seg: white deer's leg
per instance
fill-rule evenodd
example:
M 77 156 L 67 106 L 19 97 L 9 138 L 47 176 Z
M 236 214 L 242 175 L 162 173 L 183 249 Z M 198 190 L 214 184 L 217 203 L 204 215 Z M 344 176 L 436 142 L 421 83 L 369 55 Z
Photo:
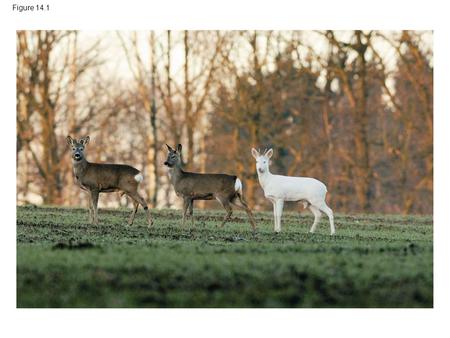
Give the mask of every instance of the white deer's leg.
M 320 221 L 321 215 L 321 214 L 320 210 L 316 207 L 312 205 L 309 206 L 310 211 L 314 214 L 314 221 L 312 226 L 309 232 L 311 233 L 315 232 L 317 226 Z
M 280 232 L 281 230 L 281 220 L 283 209 L 284 204 L 284 200 L 280 199 L 276 201 L 276 212 L 277 218 L 276 216 L 277 222 L 276 228 L 275 230 L 276 232 Z
M 276 233 L 277 229 L 277 223 L 278 225 L 277 216 L 277 211 L 276 202 L 274 201 L 272 201 L 273 205 L 274 222 L 274 230 Z
M 334 217 L 332 209 L 327 206 L 327 205 L 324 200 L 322 205 L 319 206 L 319 209 L 324 212 L 328 216 L 330 224 L 331 234 L 332 235 L 336 234 L 335 233 Z

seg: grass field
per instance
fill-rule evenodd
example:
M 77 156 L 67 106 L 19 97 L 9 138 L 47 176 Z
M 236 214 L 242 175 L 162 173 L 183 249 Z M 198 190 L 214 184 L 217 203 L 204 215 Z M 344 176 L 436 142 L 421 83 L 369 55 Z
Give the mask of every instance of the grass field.
M 433 229 L 431 216 L 336 215 L 337 236 L 331 237 L 326 216 L 322 220 L 315 235 L 307 234 L 314 217 L 308 214 L 286 213 L 283 217 L 282 233 L 273 234 L 272 213 L 256 213 L 258 228 L 256 235 L 252 233 L 245 214 L 235 212 L 232 221 L 223 228 L 216 227 L 224 215 L 223 211 L 194 211 L 197 220 L 195 229 L 180 228 L 181 212 L 174 210 L 151 211 L 155 221 L 154 227 L 148 231 L 141 208 L 132 227 L 125 225 L 129 210 L 99 210 L 100 226 L 90 225 L 87 221 L 87 210 L 49 207 L 17 207 L 17 307 L 433 307 Z

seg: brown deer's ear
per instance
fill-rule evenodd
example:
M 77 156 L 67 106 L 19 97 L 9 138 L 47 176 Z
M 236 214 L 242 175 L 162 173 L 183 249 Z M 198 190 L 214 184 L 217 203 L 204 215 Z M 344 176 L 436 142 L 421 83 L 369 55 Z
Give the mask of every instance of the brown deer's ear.
M 87 136 L 85 137 L 81 139 L 80 138 L 80 143 L 85 146 L 86 145 L 89 143 L 90 139 L 90 138 L 91 137 Z
M 253 157 L 256 159 L 260 156 L 259 152 L 254 148 L 252 148 L 251 152 Z
M 273 153 L 273 149 L 272 148 L 268 150 L 265 154 L 265 156 L 269 159 L 272 157 Z
M 167 144 L 165 144 L 170 152 L 173 152 L 174 151 L 173 148 L 172 148 Z
M 71 146 L 73 145 L 74 141 L 71 137 L 72 136 L 67 136 L 66 139 L 68 145 Z
M 182 149 L 182 145 L 180 144 L 178 144 L 177 149 L 176 149 L 178 153 L 182 154 L 181 153 Z

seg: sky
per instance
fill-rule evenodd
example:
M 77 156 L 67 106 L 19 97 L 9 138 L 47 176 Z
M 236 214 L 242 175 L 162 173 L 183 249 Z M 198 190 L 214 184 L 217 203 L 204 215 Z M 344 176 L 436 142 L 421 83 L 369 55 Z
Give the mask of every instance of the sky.
M 79 40 L 81 46 L 88 46 L 100 39 L 101 55 L 104 60 L 104 66 L 107 72 L 124 79 L 131 79 L 132 75 L 126 59 L 126 55 L 120 40 L 119 35 L 123 36 L 125 41 L 131 33 L 130 31 L 79 31 Z M 173 49 L 171 57 L 172 68 L 174 77 L 182 76 L 180 71 L 184 62 L 184 52 L 182 44 L 177 42 L 177 31 L 173 31 Z M 386 42 L 381 39 L 375 39 L 375 48 L 383 58 L 387 70 L 394 70 L 396 62 L 396 54 L 392 47 Z M 313 31 L 301 31 L 301 37 L 302 41 L 305 45 L 312 46 L 317 53 L 322 54 L 326 52 L 328 45 L 324 39 L 317 33 Z M 149 62 L 148 31 L 138 31 L 137 34 L 140 53 L 143 60 Z M 431 49 L 433 42 L 433 33 L 430 31 L 424 31 L 422 36 L 423 38 L 424 48 Z M 247 58 L 248 49 L 242 44 L 238 52 L 244 62 Z M 337 31 L 336 36 L 340 39 L 347 41 L 349 35 L 348 31 Z M 381 31 L 389 36 L 397 33 L 390 31 Z M 155 31 L 156 36 L 164 34 L 165 31 Z M 161 39 L 164 45 L 166 39 Z
M 149 31 L 111 31 L 81 30 L 78 35 L 78 41 L 81 48 L 87 48 L 96 42 L 100 40 L 100 56 L 103 61 L 102 68 L 103 75 L 109 75 L 111 81 L 127 81 L 132 80 L 133 74 L 130 69 L 123 43 L 129 44 L 131 34 L 136 33 L 140 55 L 146 66 L 146 70 L 150 69 L 149 44 Z M 185 75 L 182 70 L 184 63 L 184 51 L 181 36 L 182 31 L 172 31 L 171 76 L 181 86 Z M 295 31 L 304 46 L 310 46 L 319 56 L 327 53 L 329 46 L 327 40 L 316 31 Z M 397 58 L 396 51 L 383 38 L 373 38 L 374 47 L 382 58 L 387 71 L 391 72 L 395 70 Z M 235 63 L 240 67 L 245 68 L 250 50 L 247 42 L 241 42 L 233 52 Z M 429 50 L 433 49 L 433 31 L 421 31 L 423 48 Z M 162 48 L 166 48 L 166 31 L 159 30 L 155 32 L 156 39 L 161 43 Z M 339 40 L 348 42 L 352 31 L 335 31 L 335 35 Z M 395 84 L 392 77 L 388 77 L 387 84 L 391 91 L 395 94 Z M 389 38 L 401 33 L 399 31 L 385 31 L 379 31 Z M 325 72 L 323 71 L 316 84 L 320 87 L 325 84 Z M 193 60 L 191 67 L 199 70 L 202 65 Z M 306 48 L 300 48 L 300 55 L 304 57 L 307 52 Z M 293 31 L 282 31 L 282 34 L 288 36 Z M 261 49 L 264 50 L 264 40 L 261 40 Z M 165 61 L 159 63 L 159 67 L 164 67 Z M 389 105 L 388 95 L 383 97 Z M 336 87 L 338 83 L 332 83 L 332 88 Z M 275 39 L 271 42 L 276 43 Z

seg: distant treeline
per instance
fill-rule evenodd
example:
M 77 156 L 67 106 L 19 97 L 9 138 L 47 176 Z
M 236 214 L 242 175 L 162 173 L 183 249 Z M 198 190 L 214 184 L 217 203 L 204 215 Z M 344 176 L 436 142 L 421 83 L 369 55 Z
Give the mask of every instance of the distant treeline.
M 163 163 L 166 150 L 164 144 L 183 144 L 186 170 L 233 173 L 242 179 L 247 200 L 253 208 L 269 208 L 258 183 L 251 148 L 275 148 L 271 172 L 291 175 L 315 177 L 326 183 L 330 194 L 330 205 L 336 212 L 431 213 L 433 204 L 433 68 L 432 33 L 419 31 L 208 31 L 106 32 L 93 37 L 81 31 L 17 31 L 17 203 L 37 203 L 71 205 L 83 204 L 84 194 L 73 184 L 70 157 L 65 140 L 67 134 L 77 137 L 90 135 L 92 140 L 87 149 L 88 161 L 128 163 L 144 171 L 147 198 L 153 206 L 166 207 L 179 203 L 169 184 Z M 100 201 L 111 204 L 126 203 L 124 198 L 104 195 Z

